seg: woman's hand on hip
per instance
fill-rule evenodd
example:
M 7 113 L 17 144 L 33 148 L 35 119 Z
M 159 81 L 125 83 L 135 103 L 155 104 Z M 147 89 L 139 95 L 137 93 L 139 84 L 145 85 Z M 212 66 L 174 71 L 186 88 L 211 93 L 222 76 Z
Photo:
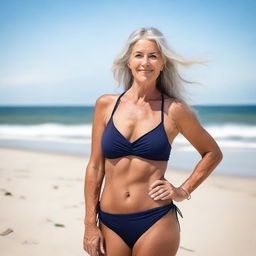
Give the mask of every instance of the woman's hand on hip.
M 102 254 L 105 254 L 103 243 L 104 243 L 104 239 L 100 229 L 97 226 L 93 225 L 86 225 L 85 228 L 84 234 L 83 245 L 84 250 L 91 256 L 98 256 Z
M 179 188 L 174 186 L 166 180 L 165 179 L 163 180 L 156 180 L 150 185 L 149 190 L 149 196 L 154 200 L 165 200 L 172 199 L 177 202 L 183 201 L 183 200 L 187 198 L 187 196 L 182 189 Z

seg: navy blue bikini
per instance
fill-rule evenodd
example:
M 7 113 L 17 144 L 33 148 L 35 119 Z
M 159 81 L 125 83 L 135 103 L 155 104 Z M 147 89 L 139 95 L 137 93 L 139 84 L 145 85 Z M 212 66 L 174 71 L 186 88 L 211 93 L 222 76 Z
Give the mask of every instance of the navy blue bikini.
M 111 159 L 132 155 L 151 160 L 164 161 L 168 161 L 171 149 L 171 146 L 164 128 L 164 99 L 163 94 L 161 94 L 162 98 L 161 113 L 161 122 L 154 128 L 134 141 L 135 142 L 129 142 L 119 131 L 115 126 L 113 120 L 113 115 L 120 101 L 120 99 L 125 92 L 123 92 L 118 98 L 116 102 L 109 121 L 102 136 L 102 149 L 105 157 Z M 98 202 L 98 217 L 101 222 L 120 236 L 131 249 L 142 234 L 152 226 L 152 225 L 169 212 L 170 209 L 175 209 L 177 221 L 179 222 L 177 212 L 183 217 L 181 212 L 177 206 L 173 203 L 143 211 L 125 214 L 108 213 L 101 210 L 100 206 L 100 202 Z
M 168 161 L 171 149 L 171 146 L 169 142 L 165 131 L 164 124 L 164 98 L 162 93 L 161 118 L 161 122 L 154 128 L 134 141 L 135 142 L 129 142 L 119 131 L 115 126 L 113 120 L 113 115 L 120 101 L 120 99 L 125 92 L 123 92 L 118 98 L 115 105 L 113 110 L 109 121 L 102 136 L 102 149 L 105 156 L 107 158 L 113 159 L 129 155 L 133 155 L 152 160 Z

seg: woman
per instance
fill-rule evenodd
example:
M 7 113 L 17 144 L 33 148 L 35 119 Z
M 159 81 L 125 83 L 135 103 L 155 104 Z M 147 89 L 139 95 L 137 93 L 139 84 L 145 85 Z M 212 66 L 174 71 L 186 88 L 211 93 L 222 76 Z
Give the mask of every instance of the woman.
M 84 249 L 92 256 L 104 254 L 110 256 L 153 256 L 157 255 L 166 256 L 176 255 L 180 240 L 180 231 L 177 211 L 181 213 L 173 201 L 179 202 L 190 198 L 190 194 L 199 186 L 214 169 L 222 159 L 222 154 L 216 142 L 200 124 L 194 112 L 184 100 L 179 81 L 187 81 L 180 77 L 177 71 L 177 64 L 189 65 L 197 62 L 187 61 L 173 53 L 168 46 L 161 32 L 154 28 L 143 28 L 135 31 L 131 34 L 123 51 L 115 60 L 113 66 L 113 71 L 117 80 L 124 83 L 125 91 L 120 95 L 103 95 L 97 99 L 95 109 L 92 134 L 92 147 L 90 159 L 86 169 L 85 188 L 86 213 L 85 220 Z M 188 179 L 181 186 L 176 187 L 167 181 L 164 176 L 171 149 L 171 144 L 178 133 L 182 133 L 201 155 L 201 159 Z M 105 180 L 104 188 L 100 199 L 101 188 L 104 176 Z

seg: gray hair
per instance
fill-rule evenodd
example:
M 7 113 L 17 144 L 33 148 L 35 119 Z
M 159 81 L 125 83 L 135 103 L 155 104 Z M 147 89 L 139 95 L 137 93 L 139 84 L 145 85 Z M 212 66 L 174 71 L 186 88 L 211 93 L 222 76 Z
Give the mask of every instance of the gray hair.
M 165 64 L 163 69 L 157 79 L 156 85 L 159 91 L 169 96 L 185 101 L 187 101 L 187 93 L 183 84 L 187 83 L 191 84 L 196 82 L 189 81 L 181 77 L 179 73 L 177 68 L 178 64 L 186 67 L 190 66 L 194 64 L 202 64 L 205 62 L 192 59 L 185 59 L 177 54 L 169 47 L 167 42 L 162 33 L 158 29 L 151 27 L 147 28 L 142 28 L 138 29 L 131 33 L 122 51 L 115 58 L 111 68 L 115 79 L 118 83 L 119 87 L 122 83 L 125 90 L 127 90 L 132 86 L 133 80 L 133 76 L 127 64 L 133 46 L 138 40 L 143 39 L 154 40 L 159 48 L 160 52 Z

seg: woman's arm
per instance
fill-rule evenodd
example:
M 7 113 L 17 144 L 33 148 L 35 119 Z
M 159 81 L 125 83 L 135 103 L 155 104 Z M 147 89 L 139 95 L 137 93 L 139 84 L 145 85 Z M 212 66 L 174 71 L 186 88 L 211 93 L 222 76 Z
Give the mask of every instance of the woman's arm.
M 194 170 L 187 180 L 183 182 L 182 187 L 190 193 L 194 191 L 211 173 L 220 162 L 223 157 L 222 153 L 219 147 L 216 142 L 206 130 L 201 126 L 193 109 L 183 102 L 179 101 L 174 103 L 173 117 L 175 121 L 176 126 L 178 130 L 195 148 L 200 154 L 202 158 L 197 164 Z
M 93 119 L 92 132 L 91 154 L 86 170 L 85 181 L 84 186 L 85 208 L 86 208 L 84 221 L 85 225 L 96 225 L 97 205 L 99 199 L 101 188 L 105 173 L 104 166 L 105 159 L 101 147 L 101 138 L 105 127 L 104 123 L 105 117 L 105 111 L 107 102 L 106 101 L 106 97 L 107 96 L 103 95 L 96 100 Z
M 222 159 L 223 155 L 220 149 L 215 141 L 207 131 L 203 128 L 199 122 L 193 109 L 189 107 L 186 103 L 178 100 L 175 100 L 171 105 L 169 112 L 173 119 L 177 130 L 190 142 L 201 155 L 202 159 L 199 161 L 191 175 L 186 179 L 180 187 L 175 187 L 165 179 L 157 180 L 152 183 L 149 188 L 149 195 L 155 200 L 165 200 L 172 199 L 178 202 L 183 200 L 188 197 L 190 193 L 191 193 L 206 179 L 219 163 Z
M 105 160 L 102 150 L 101 145 L 101 139 L 105 126 L 105 118 L 106 108 L 108 104 L 108 96 L 103 95 L 96 100 L 92 129 L 92 134 L 91 153 L 89 161 L 86 170 L 84 187 L 85 207 L 85 216 L 84 220 L 85 228 L 83 245 L 85 250 L 91 255 L 98 255 L 100 249 L 104 255 L 104 239 L 99 228 L 97 226 L 97 207 L 100 195 L 102 183 L 104 178 L 105 172 L 104 166 Z

